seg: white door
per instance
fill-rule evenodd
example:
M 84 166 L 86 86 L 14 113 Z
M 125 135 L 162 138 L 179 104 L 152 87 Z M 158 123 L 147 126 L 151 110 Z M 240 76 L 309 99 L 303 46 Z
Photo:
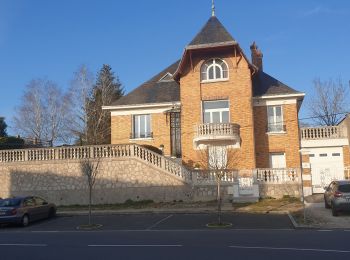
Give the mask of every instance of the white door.
M 328 147 L 326 148 L 318 148 L 310 149 L 309 156 L 310 156 L 310 160 L 312 179 L 312 185 L 313 193 L 324 193 L 324 187 L 329 185 L 331 181 L 344 179 L 344 172 L 343 151 L 342 147 Z
M 271 153 L 270 156 L 270 168 L 286 168 L 286 164 L 285 155 L 284 153 Z

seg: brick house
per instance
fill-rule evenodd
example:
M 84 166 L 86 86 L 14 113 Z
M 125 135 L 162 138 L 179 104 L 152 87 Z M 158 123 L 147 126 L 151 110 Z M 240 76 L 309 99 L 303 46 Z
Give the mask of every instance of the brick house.
M 234 169 L 279 168 L 301 168 L 298 113 L 305 94 L 290 87 L 263 71 L 263 55 L 254 42 L 250 47 L 251 53 L 251 61 L 245 54 L 238 43 L 224 27 L 215 15 L 212 15 L 200 31 L 186 47 L 180 60 L 174 63 L 111 105 L 103 108 L 111 111 L 111 144 L 132 143 L 152 146 L 162 149 L 165 156 L 175 157 L 189 168 L 194 168 L 201 159 L 201 153 L 208 148 L 220 146 L 234 151 L 235 161 Z

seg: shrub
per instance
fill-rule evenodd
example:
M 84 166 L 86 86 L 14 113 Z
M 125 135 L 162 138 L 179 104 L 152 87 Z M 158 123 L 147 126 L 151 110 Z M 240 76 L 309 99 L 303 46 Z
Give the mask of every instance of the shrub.
M 22 138 L 10 136 L 8 137 L 0 137 L 0 150 L 9 149 L 19 149 L 24 148 L 24 141 Z
M 158 148 L 154 146 L 150 145 L 140 145 L 143 147 L 156 153 L 160 155 L 162 155 L 162 151 Z

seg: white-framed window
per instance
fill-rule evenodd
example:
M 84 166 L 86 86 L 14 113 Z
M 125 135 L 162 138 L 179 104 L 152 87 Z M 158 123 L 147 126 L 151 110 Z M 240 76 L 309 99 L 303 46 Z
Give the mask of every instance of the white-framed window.
M 283 117 L 283 115 L 282 106 L 269 106 L 267 107 L 268 123 L 268 132 L 284 132 Z
M 229 101 L 227 100 L 219 100 L 215 101 L 203 101 L 203 123 L 229 123 Z
M 270 164 L 270 168 L 286 168 L 286 162 L 285 153 L 271 153 L 269 154 Z
M 131 137 L 132 139 L 143 138 L 150 138 L 152 137 L 151 126 L 151 118 L 150 114 L 145 114 L 143 115 L 133 115 L 133 132 Z
M 229 77 L 228 66 L 226 62 L 224 60 L 220 59 L 211 59 L 202 64 L 201 69 L 201 81 L 203 82 L 207 82 L 221 80 L 227 80 Z

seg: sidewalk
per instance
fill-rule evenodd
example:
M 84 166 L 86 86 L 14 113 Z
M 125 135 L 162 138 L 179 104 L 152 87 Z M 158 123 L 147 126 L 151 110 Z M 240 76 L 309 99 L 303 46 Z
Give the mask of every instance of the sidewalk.
M 350 212 L 342 212 L 336 217 L 332 216 L 332 213 L 330 209 L 326 209 L 324 205 L 324 201 L 323 194 L 315 194 L 305 198 L 305 217 L 306 223 L 304 223 L 304 218 L 302 210 L 292 215 L 296 223 L 296 227 L 305 228 L 311 228 L 334 229 L 350 229 Z

